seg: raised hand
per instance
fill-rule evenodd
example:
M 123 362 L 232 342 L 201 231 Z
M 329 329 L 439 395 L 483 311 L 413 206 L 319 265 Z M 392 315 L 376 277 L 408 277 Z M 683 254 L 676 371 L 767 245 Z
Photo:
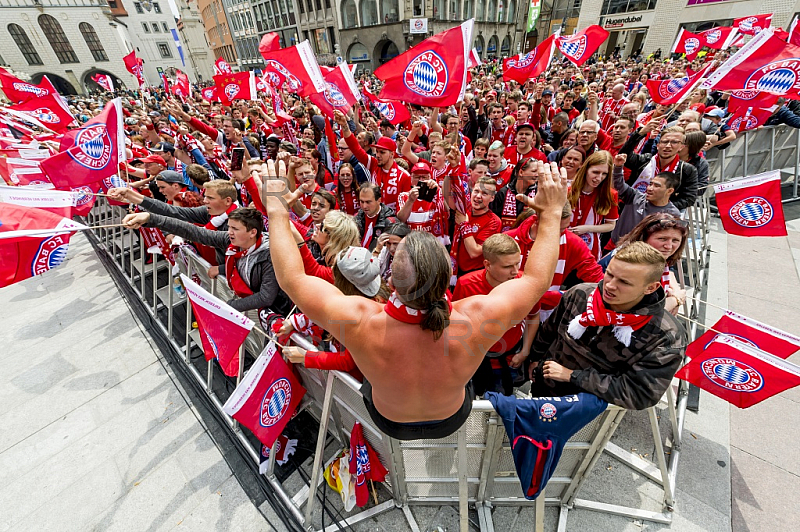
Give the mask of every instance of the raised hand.
M 536 196 L 532 199 L 522 194 L 517 194 L 516 199 L 533 208 L 539 213 L 543 213 L 547 212 L 560 214 L 566 202 L 568 185 L 566 169 L 558 167 L 555 162 L 545 163 L 538 161 L 538 187 Z
M 619 153 L 621 154 L 617 154 L 614 158 L 614 166 L 617 167 L 624 167 L 625 164 L 627 159 L 627 154 Z

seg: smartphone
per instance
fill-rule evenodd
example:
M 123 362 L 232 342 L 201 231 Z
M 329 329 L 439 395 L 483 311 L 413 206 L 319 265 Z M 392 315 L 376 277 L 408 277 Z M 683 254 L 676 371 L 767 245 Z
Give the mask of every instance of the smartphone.
M 242 147 L 235 147 L 232 152 L 231 161 L 231 170 L 241 170 L 243 166 L 244 158 L 246 149 Z
M 431 202 L 435 197 L 436 193 L 436 189 L 428 186 L 427 182 L 422 181 L 418 183 L 419 195 L 419 200 Z

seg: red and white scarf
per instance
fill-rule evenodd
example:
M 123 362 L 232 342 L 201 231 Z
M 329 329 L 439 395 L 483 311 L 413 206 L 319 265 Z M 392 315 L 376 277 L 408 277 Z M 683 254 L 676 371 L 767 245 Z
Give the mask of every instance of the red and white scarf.
M 427 310 L 414 309 L 407 306 L 401 301 L 395 292 L 393 292 L 384 307 L 386 314 L 400 322 L 411 324 L 420 324 L 424 318 L 425 314 L 427 314 Z M 452 313 L 452 305 L 449 294 L 446 292 L 444 298 L 448 306 L 449 313 Z
M 573 338 L 577 340 L 583 335 L 588 327 L 613 326 L 614 336 L 628 348 L 631 338 L 633 332 L 645 326 L 651 319 L 652 315 L 622 314 L 607 309 L 602 299 L 601 287 L 599 285 L 587 299 L 586 311 L 572 319 L 569 324 L 567 332 Z
M 211 217 L 210 221 L 204 226 L 205 229 L 216 230 L 224 224 L 228 219 L 228 215 L 233 211 L 239 208 L 240 206 L 238 202 L 233 202 L 228 208 L 225 212 L 219 215 Z
M 261 247 L 262 243 L 262 237 L 259 237 L 254 245 L 246 249 L 240 248 L 231 244 L 226 251 L 225 266 L 226 278 L 231 289 L 235 292 L 238 297 L 244 297 L 253 295 L 253 292 L 239 273 L 237 262 L 251 252 Z
M 631 187 L 643 193 L 651 179 L 655 176 L 663 172 L 675 172 L 676 169 L 680 161 L 680 157 L 676 155 L 672 161 L 668 164 L 663 166 L 658 155 L 654 155 L 637 178 Z
M 663 287 L 665 291 L 669 288 L 670 280 L 670 271 L 669 266 L 665 266 L 664 272 L 662 274 L 661 281 L 662 287 Z

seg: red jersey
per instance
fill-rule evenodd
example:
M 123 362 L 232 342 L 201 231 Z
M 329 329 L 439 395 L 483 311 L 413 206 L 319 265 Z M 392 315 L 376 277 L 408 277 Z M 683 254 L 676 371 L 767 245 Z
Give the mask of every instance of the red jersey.
M 573 209 L 571 221 L 569 227 L 575 227 L 581 225 L 599 225 L 619 218 L 618 207 L 618 195 L 616 190 L 612 190 L 613 199 L 610 211 L 605 215 L 599 215 L 594 209 L 594 205 L 597 199 L 598 192 L 596 188 L 590 193 L 581 193 L 577 206 Z M 586 243 L 588 248 L 596 260 L 600 258 L 602 251 L 600 243 L 599 233 L 586 233 L 578 236 Z
M 526 154 L 520 154 L 516 145 L 512 145 L 507 147 L 504 152 L 504 157 L 510 166 L 514 166 L 523 158 L 532 157 L 543 162 L 547 162 L 547 158 L 544 153 L 534 147 Z
M 614 100 L 611 96 L 602 100 L 600 109 L 598 114 L 600 119 L 600 125 L 602 130 L 608 130 L 613 124 L 619 116 L 622 108 L 626 104 L 631 102 L 623 97 L 618 100 Z
M 374 235 L 374 225 L 377 221 L 378 215 L 371 217 L 367 216 L 365 212 L 364 231 L 364 235 L 362 239 L 362 247 L 368 248 L 371 241 Z
M 509 162 L 505 169 L 501 171 L 496 173 L 488 172 L 488 176 L 496 180 L 498 189 L 501 187 L 509 183 L 514 166 Z
M 447 232 L 448 227 L 447 225 L 449 214 L 444 202 L 441 192 L 442 188 L 439 188 L 433 201 L 428 202 L 418 199 L 413 204 L 411 213 L 405 223 L 413 230 L 423 231 L 431 233 L 444 245 L 450 244 L 450 240 Z M 403 209 L 408 200 L 409 192 L 403 192 L 398 197 L 398 212 Z
M 477 244 L 482 245 L 487 238 L 492 235 L 500 232 L 501 224 L 499 217 L 492 212 L 488 211 L 480 215 L 474 215 L 470 209 L 467 220 L 459 228 L 463 237 L 459 239 L 457 254 L 458 260 L 458 269 L 463 272 L 468 272 L 482 268 L 483 264 L 483 256 L 471 257 L 467 251 L 464 241 L 466 237 L 473 236 Z
M 381 202 L 390 207 L 396 212 L 397 208 L 397 198 L 400 193 L 410 191 L 411 187 L 410 174 L 398 166 L 396 162 L 393 162 L 391 168 L 387 171 L 380 167 L 376 158 L 366 153 L 360 145 L 355 136 L 351 134 L 345 138 L 346 143 L 359 162 L 371 173 L 372 181 L 381 187 Z
M 357 189 L 351 188 L 350 192 L 344 191 L 340 194 L 337 194 L 338 202 L 338 208 L 349 215 L 355 215 L 360 208 L 360 206 Z

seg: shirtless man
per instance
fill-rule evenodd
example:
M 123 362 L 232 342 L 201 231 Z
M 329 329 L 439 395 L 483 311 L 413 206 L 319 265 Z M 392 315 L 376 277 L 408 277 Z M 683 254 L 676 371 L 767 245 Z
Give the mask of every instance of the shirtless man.
M 567 180 L 565 172 L 539 162 L 539 190 L 534 200 L 522 199 L 539 212 L 539 232 L 523 275 L 498 286 L 488 295 L 468 297 L 452 304 L 445 298 L 451 275 L 451 264 L 445 248 L 430 233 L 412 232 L 398 246 L 393 263 L 392 282 L 396 291 L 385 305 L 360 297 L 345 296 L 331 284 L 305 274 L 300 254 L 290 231 L 288 214 L 282 195 L 287 192 L 282 180 L 268 180 L 266 204 L 270 221 L 270 242 L 275 270 L 280 286 L 308 317 L 326 328 L 338 340 L 347 346 L 367 381 L 362 389 L 366 406 L 377 427 L 396 439 L 442 438 L 455 432 L 468 417 L 474 396 L 469 383 L 487 351 L 514 324 L 524 319 L 549 286 L 557 262 L 561 211 L 566 200 Z M 267 174 L 277 176 L 274 164 L 270 160 Z

